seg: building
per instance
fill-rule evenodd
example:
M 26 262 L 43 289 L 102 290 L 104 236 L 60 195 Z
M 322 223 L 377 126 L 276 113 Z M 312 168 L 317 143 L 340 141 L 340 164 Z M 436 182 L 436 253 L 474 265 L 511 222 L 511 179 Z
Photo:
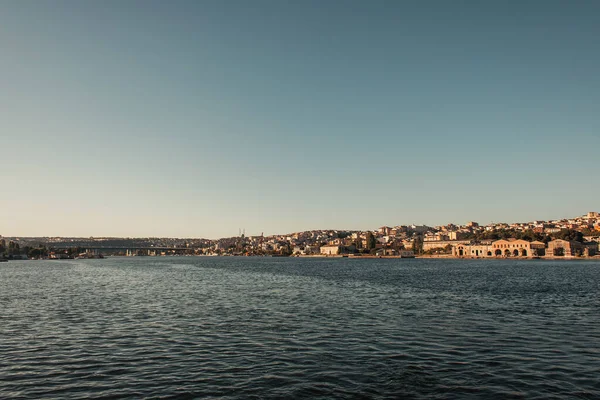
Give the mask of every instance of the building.
M 446 240 L 444 241 L 424 241 L 423 244 L 423 251 L 431 250 L 433 249 L 444 248 L 449 245 L 454 246 L 458 245 L 459 244 L 467 245 L 471 242 L 468 240 L 458 240 L 460 241 L 452 240 Z M 405 247 L 407 247 L 406 244 Z
M 424 226 L 412 225 L 408 227 L 408 230 L 417 233 L 424 233 L 430 230 L 431 228 L 427 226 Z
M 379 228 L 379 233 L 382 235 L 390 235 L 390 233 L 392 229 L 391 227 L 384 226 Z
M 394 256 L 398 255 L 398 251 L 394 249 L 390 248 L 380 248 L 382 249 L 377 249 L 375 254 L 378 256 Z
M 463 240 L 466 235 L 466 233 L 465 232 L 455 231 L 450 231 L 452 232 L 448 232 L 448 239 L 451 240 Z
M 454 245 L 452 252 L 453 256 L 457 257 L 482 258 L 492 258 L 537 257 L 542 255 L 545 245 L 541 242 L 529 242 L 525 240 L 515 239 L 503 239 L 495 241 L 490 244 L 467 244 L 463 243 Z
M 327 255 L 336 255 L 341 254 L 341 246 L 337 245 L 327 245 L 320 247 L 320 254 Z
M 561 239 L 557 239 L 549 242 L 546 254 L 550 256 L 561 257 L 568 257 L 583 256 L 586 249 L 586 246 L 582 243 L 574 241 L 563 240 Z
M 434 233 L 433 232 L 429 232 L 424 235 L 423 240 L 423 241 L 427 242 L 434 241 L 440 241 L 449 240 L 449 236 L 447 234 L 438 232 Z
M 453 245 L 452 256 L 464 258 L 465 257 L 475 258 L 479 258 L 492 257 L 493 253 L 491 250 L 491 245 L 483 245 L 463 244 Z
M 319 254 L 320 252 L 320 248 L 319 246 L 311 245 L 306 245 L 304 249 L 304 253 L 307 254 Z
M 501 256 L 506 257 L 528 257 L 533 256 L 538 254 L 533 254 L 531 246 L 531 242 L 525 240 L 515 239 L 510 239 L 504 240 L 497 240 L 492 243 L 492 250 L 493 256 L 497 257 Z
M 534 241 L 530 243 L 530 246 L 532 253 L 533 256 L 544 256 L 546 252 L 546 244 L 540 241 Z
M 403 258 L 415 258 L 415 255 L 413 251 L 409 250 L 399 250 L 388 248 L 381 248 L 383 249 L 378 249 L 375 254 L 377 256 L 393 256 Z

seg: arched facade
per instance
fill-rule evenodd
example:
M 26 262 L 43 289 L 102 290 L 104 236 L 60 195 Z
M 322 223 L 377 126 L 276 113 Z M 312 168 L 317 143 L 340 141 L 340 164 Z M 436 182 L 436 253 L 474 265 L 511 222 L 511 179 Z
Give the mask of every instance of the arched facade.
M 453 256 L 463 258 L 508 258 L 533 257 L 540 252 L 540 248 L 545 245 L 540 242 L 529 242 L 525 240 L 510 239 L 506 240 L 498 240 L 486 245 L 478 244 L 458 244 L 453 247 Z
M 515 239 L 509 239 L 507 240 L 503 239 L 492 242 L 491 246 L 495 255 L 495 256 L 512 257 L 530 257 L 532 254 L 531 247 L 531 243 L 525 240 Z

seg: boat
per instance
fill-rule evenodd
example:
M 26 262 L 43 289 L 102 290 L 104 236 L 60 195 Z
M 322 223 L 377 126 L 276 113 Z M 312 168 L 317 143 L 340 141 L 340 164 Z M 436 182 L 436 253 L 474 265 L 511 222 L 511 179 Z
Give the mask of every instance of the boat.
M 81 253 L 74 259 L 102 259 L 105 257 L 101 254 L 95 254 L 87 252 L 85 253 Z

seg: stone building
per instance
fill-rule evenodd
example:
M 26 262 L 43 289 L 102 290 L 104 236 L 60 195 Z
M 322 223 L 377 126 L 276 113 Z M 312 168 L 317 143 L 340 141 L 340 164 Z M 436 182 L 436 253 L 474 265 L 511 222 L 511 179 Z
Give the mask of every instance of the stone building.
M 424 241 L 423 244 L 423 250 L 425 251 L 434 249 L 439 248 L 444 248 L 449 245 L 455 246 L 460 244 L 465 245 L 467 245 L 471 242 L 468 240 L 463 240 L 461 241 Z
M 533 256 L 544 256 L 546 253 L 546 244 L 540 241 L 534 241 L 530 243 L 531 251 Z
M 339 245 L 327 245 L 320 247 L 320 254 L 329 255 L 336 255 L 341 254 L 342 247 Z
M 533 256 L 533 254 L 531 246 L 531 242 L 525 240 L 515 239 L 503 239 L 492 242 L 492 250 L 493 256 L 498 257 L 529 257 Z
M 569 240 L 556 239 L 548 243 L 548 249 L 546 252 L 547 255 L 557 257 L 568 257 L 589 256 L 593 256 L 596 252 L 594 246 L 586 245 L 582 243 Z
M 458 257 L 477 258 L 492 257 L 491 245 L 487 245 L 461 244 L 453 246 L 453 256 Z
M 453 246 L 453 256 L 458 257 L 482 258 L 533 257 L 537 257 L 542 255 L 545 248 L 544 242 L 529 242 L 525 240 L 515 239 L 503 239 L 495 241 L 490 244 L 469 244 L 461 243 Z

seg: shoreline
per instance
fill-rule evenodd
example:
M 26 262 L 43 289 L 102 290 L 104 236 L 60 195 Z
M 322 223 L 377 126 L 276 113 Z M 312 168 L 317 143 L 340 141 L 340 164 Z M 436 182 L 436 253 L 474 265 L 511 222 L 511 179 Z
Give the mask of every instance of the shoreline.
M 267 255 L 254 255 L 250 256 L 240 255 L 168 255 L 146 256 L 136 256 L 108 255 L 101 258 L 84 258 L 87 259 L 110 259 L 117 258 L 122 259 L 140 258 L 183 257 L 196 257 L 209 258 L 234 257 L 253 258 L 257 257 L 272 258 L 306 258 L 329 259 L 352 259 L 356 260 L 365 259 L 431 259 L 454 260 L 489 260 L 520 261 L 555 261 L 559 260 L 572 261 L 600 261 L 600 255 L 584 257 L 570 256 L 551 256 L 529 257 L 457 257 L 450 255 L 419 255 L 412 257 L 393 255 L 380 256 L 372 255 L 333 255 L 317 254 L 315 255 L 297 255 L 293 256 Z M 54 259 L 44 258 L 39 259 L 1 259 L 8 262 L 23 261 L 79 261 L 83 259 L 71 258 Z
M 457 257 L 450 255 L 418 255 L 413 257 L 391 256 L 384 256 L 366 255 L 362 256 L 348 255 L 301 255 L 297 256 L 290 256 L 290 258 L 336 258 L 359 259 L 435 259 L 458 260 L 513 260 L 522 261 L 529 260 L 533 261 L 544 260 L 561 260 L 600 261 L 600 255 L 588 257 L 564 256 L 551 256 L 529 257 Z
M 550 256 L 528 257 L 455 257 L 451 255 L 422 255 L 420 256 L 416 256 L 416 258 L 425 259 L 440 259 L 473 260 L 540 260 L 595 260 L 600 261 L 600 255 L 590 256 L 586 257 L 568 256 Z

